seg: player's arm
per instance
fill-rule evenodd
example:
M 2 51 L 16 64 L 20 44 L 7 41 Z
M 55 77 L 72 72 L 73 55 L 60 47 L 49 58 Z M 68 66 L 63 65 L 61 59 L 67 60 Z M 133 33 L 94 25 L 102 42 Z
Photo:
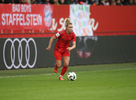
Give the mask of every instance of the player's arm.
M 47 48 L 46 49 L 48 52 L 51 48 L 51 44 L 52 45 L 54 39 L 56 39 L 55 35 L 51 37 Z
M 69 51 L 75 48 L 76 48 L 76 35 L 74 33 L 72 41 L 72 47 L 69 47 L 67 48 Z
M 76 42 L 74 40 L 72 43 L 72 47 L 69 47 L 67 48 L 69 51 L 75 48 L 76 48 Z

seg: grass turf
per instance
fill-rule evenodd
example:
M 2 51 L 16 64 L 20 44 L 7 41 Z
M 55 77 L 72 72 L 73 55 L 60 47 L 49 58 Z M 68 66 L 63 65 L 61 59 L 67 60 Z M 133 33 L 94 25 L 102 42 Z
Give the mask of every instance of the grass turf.
M 136 100 L 136 63 L 126 63 L 122 64 L 110 64 L 94 65 L 78 66 L 74 67 L 70 66 L 67 72 L 72 71 L 75 71 L 77 75 L 77 80 L 75 81 L 69 81 L 65 78 L 67 73 L 64 76 L 65 81 L 59 81 L 58 79 L 59 73 L 55 74 L 53 72 L 53 68 L 47 68 L 31 69 L 11 70 L 6 70 L 0 71 L 0 100 Z M 60 69 L 59 72 L 61 71 Z

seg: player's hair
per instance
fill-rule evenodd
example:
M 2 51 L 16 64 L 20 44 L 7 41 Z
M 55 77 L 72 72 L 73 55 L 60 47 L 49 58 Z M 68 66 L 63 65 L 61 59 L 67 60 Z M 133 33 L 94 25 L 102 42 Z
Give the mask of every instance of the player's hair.
M 70 19 L 68 17 L 65 22 L 65 26 L 68 27 L 68 25 L 72 25 L 72 23 Z

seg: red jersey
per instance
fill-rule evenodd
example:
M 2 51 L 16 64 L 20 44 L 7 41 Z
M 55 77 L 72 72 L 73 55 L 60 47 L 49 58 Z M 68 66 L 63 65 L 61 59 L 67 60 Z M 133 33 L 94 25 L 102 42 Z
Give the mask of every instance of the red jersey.
M 63 49 L 63 50 L 68 48 L 66 47 L 70 47 L 70 45 L 71 39 L 74 43 L 76 40 L 76 34 L 75 36 L 74 32 L 72 32 L 69 34 L 66 33 L 66 30 L 64 30 L 55 34 L 55 37 L 58 38 L 58 41 L 56 42 L 55 49 Z

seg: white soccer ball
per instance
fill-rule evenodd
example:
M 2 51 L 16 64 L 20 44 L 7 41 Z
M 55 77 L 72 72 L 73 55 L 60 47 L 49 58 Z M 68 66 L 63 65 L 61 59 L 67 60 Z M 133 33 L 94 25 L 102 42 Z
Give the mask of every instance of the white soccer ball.
M 71 81 L 75 81 L 77 78 L 76 73 L 74 72 L 69 72 L 67 75 L 67 79 Z

